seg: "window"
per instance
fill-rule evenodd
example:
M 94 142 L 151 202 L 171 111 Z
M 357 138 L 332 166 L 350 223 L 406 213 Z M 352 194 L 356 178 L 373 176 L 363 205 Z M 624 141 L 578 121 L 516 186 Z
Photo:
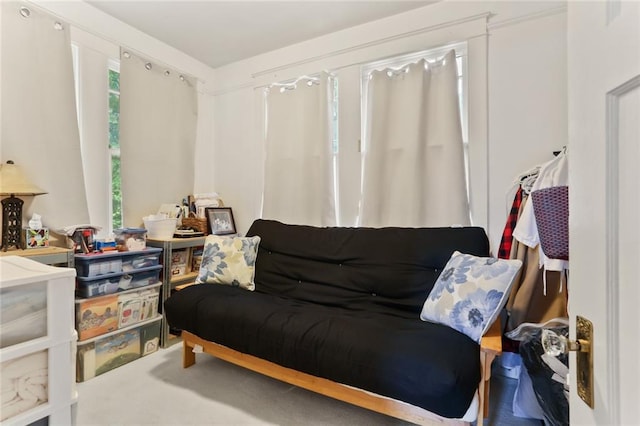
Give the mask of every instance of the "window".
M 361 226 L 441 226 L 457 224 L 467 225 L 470 221 L 468 178 L 465 142 L 466 133 L 461 122 L 466 110 L 459 92 L 465 89 L 463 67 L 465 42 L 386 59 L 366 64 L 361 67 L 361 138 L 364 143 L 362 152 L 360 209 L 357 224 Z M 438 184 L 443 179 L 447 185 Z M 402 204 L 404 208 L 396 208 Z
M 467 193 L 469 190 L 469 166 L 468 143 L 469 139 L 468 124 L 468 113 L 467 54 L 467 42 L 451 44 L 441 47 L 385 59 L 367 64 L 362 67 L 361 84 L 361 108 L 362 132 L 366 127 L 367 83 L 371 72 L 375 70 L 380 70 L 388 68 L 400 69 L 411 63 L 424 59 L 429 62 L 435 61 L 442 57 L 450 50 L 454 49 L 456 53 L 456 57 L 458 77 L 458 93 L 465 161 L 465 170 L 467 182 Z M 366 140 L 363 133 L 362 140 Z M 365 145 L 362 149 L 366 149 Z
M 469 140 L 467 102 L 468 79 L 467 66 L 467 42 L 462 42 L 374 61 L 364 64 L 354 64 L 335 69 L 331 71 L 333 77 L 332 94 L 327 100 L 329 104 L 330 120 L 332 127 L 330 135 L 333 147 L 333 190 L 337 216 L 337 226 L 358 226 L 360 206 L 363 195 L 363 153 L 366 148 L 364 134 L 366 127 L 367 85 L 369 72 L 375 69 L 400 68 L 423 59 L 432 62 L 439 60 L 449 51 L 455 49 L 458 78 L 458 106 L 460 110 L 464 156 L 464 169 L 462 179 L 469 181 L 467 148 Z M 264 123 L 266 133 L 268 111 L 269 107 L 265 96 L 264 101 Z M 296 80 L 293 79 L 274 84 L 275 87 L 292 85 Z M 469 191 L 467 184 L 467 200 Z
M 120 125 L 120 76 L 118 64 L 111 61 L 108 72 L 109 88 L 109 140 L 110 162 L 111 199 L 110 206 L 113 229 L 122 227 L 122 197 L 121 190 L 120 157 L 119 133 Z
M 303 76 L 291 81 L 276 83 L 265 89 L 265 175 L 263 194 L 262 217 L 290 223 L 324 226 L 335 226 L 337 221 L 336 214 L 336 191 L 337 133 L 336 124 L 338 119 L 335 90 L 337 85 L 334 78 L 325 71 L 315 76 Z M 295 202 L 297 206 L 294 210 L 287 207 L 287 202 Z

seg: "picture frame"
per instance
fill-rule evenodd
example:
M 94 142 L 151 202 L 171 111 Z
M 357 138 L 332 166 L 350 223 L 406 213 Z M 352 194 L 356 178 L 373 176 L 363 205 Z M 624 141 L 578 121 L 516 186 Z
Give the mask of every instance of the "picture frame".
M 205 215 L 207 220 L 207 224 L 210 234 L 217 235 L 228 235 L 237 233 L 234 219 L 231 207 L 207 207 L 205 210 Z

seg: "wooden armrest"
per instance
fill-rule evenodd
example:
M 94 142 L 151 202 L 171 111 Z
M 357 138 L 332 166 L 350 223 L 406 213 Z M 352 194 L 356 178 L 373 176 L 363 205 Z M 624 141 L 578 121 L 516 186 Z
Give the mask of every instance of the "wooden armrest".
M 500 318 L 498 317 L 484 335 L 482 336 L 480 344 L 481 346 L 481 352 L 487 352 L 491 353 L 495 355 L 501 355 L 502 351 L 502 331 Z
M 481 378 L 479 389 L 480 402 L 478 412 L 477 425 L 482 426 L 485 417 L 487 416 L 489 407 L 489 398 L 490 392 L 489 388 L 491 376 L 491 365 L 494 359 L 502 353 L 502 330 L 500 317 L 498 317 L 491 326 L 486 333 L 482 336 L 480 344 Z

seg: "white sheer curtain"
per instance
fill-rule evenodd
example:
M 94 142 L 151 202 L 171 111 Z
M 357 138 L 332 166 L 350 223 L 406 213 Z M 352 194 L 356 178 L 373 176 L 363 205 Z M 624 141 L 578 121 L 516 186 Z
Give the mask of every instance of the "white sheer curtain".
M 1 2 L 2 11 L 1 18 L 2 45 L 1 50 L 1 129 L 0 133 L 1 161 L 13 160 L 35 184 L 49 193 L 25 200 L 24 218 L 29 217 L 34 212 L 42 215 L 43 225 L 56 229 L 69 225 L 88 223 L 89 219 L 85 191 L 76 109 L 73 69 L 69 28 L 67 24 L 27 4 L 15 2 Z
M 110 177 L 109 146 L 109 120 L 108 65 L 109 57 L 104 53 L 92 48 L 78 44 L 76 52 L 76 81 L 78 89 L 78 101 L 80 129 L 80 138 L 82 150 L 83 166 L 86 185 L 86 196 L 90 220 L 91 224 L 102 227 L 97 236 L 106 237 L 111 233 L 112 221 L 109 199 L 111 199 L 112 189 Z
M 120 73 L 120 134 L 123 226 L 141 226 L 143 216 L 156 213 L 161 203 L 180 203 L 182 199 L 193 192 L 194 178 L 194 161 L 197 115 L 197 97 L 194 79 L 123 50 L 121 54 Z
M 262 218 L 279 220 L 286 223 L 322 226 L 334 226 L 336 222 L 334 179 L 334 162 L 332 142 L 332 108 L 331 104 L 333 85 L 333 79 L 326 73 L 322 73 L 318 79 L 312 84 L 306 79 L 299 80 L 295 86 L 275 86 L 270 88 L 267 95 L 267 104 L 265 181 Z
M 470 219 L 465 177 L 464 156 L 458 101 L 455 53 L 451 50 L 443 59 L 434 64 L 427 64 L 423 59 L 400 70 L 373 71 L 368 83 L 365 146 L 363 165 L 363 192 L 360 213 L 360 225 L 376 227 L 385 226 L 449 226 L 454 224 L 469 225 Z

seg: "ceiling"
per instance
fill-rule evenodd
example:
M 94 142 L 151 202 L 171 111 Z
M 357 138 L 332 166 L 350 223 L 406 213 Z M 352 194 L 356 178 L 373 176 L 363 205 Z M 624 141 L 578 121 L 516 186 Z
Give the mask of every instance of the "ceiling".
M 98 1 L 88 0 L 89 4 L 118 19 L 214 68 L 263 53 L 340 30 L 424 6 L 434 1 L 381 0 L 375 1 L 360 0 L 356 1 L 274 1 L 270 0 L 256 1 L 237 0 L 233 1 L 178 1 L 156 0 Z

